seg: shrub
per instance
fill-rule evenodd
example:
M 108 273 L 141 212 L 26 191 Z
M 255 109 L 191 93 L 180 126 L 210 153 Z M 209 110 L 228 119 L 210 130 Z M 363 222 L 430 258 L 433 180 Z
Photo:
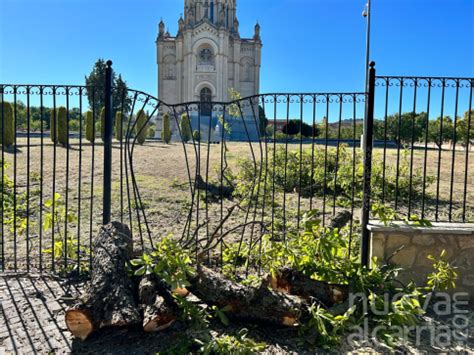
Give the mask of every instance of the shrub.
M 313 126 L 305 122 L 303 122 L 299 119 L 293 119 L 288 121 L 282 129 L 282 133 L 292 136 L 300 134 L 299 138 L 302 136 L 307 138 L 312 137 L 317 137 L 320 133 L 320 129 L 316 124 Z M 271 134 L 273 136 L 273 129 Z
M 199 142 L 201 138 L 201 135 L 199 130 L 194 130 L 193 135 L 194 141 Z
M 104 106 L 101 110 L 100 115 L 100 128 L 102 141 L 104 141 L 105 135 L 105 108 Z
M 163 142 L 167 144 L 169 144 L 169 143 L 171 139 L 171 133 L 169 119 L 169 113 L 165 113 L 163 116 L 162 124 L 162 128 L 161 137 Z
M 262 176 L 261 180 L 266 180 L 267 184 L 274 185 L 277 191 L 290 193 L 297 192 L 304 197 L 315 196 L 329 196 L 336 195 L 338 204 L 350 202 L 353 189 L 356 204 L 361 202 L 363 187 L 363 165 L 362 154 L 358 152 L 354 158 L 351 150 L 344 145 L 339 146 L 339 156 L 336 149 L 332 148 L 327 150 L 327 156 L 324 150 L 314 150 L 314 162 L 311 149 L 301 151 L 287 151 L 282 147 L 269 151 L 268 164 L 263 164 L 261 175 L 259 168 L 256 168 L 250 159 L 243 159 L 239 161 L 237 175 L 227 177 L 237 183 L 235 193 L 240 196 L 250 196 L 251 189 L 255 188 L 255 182 L 262 185 L 264 181 L 259 181 L 258 177 Z M 392 165 L 386 165 L 384 174 L 383 160 L 375 153 L 372 168 L 372 198 L 376 201 L 380 200 L 382 195 L 382 186 L 385 186 L 385 200 L 395 199 L 398 183 L 398 194 L 400 202 L 407 200 L 410 193 L 410 181 L 412 198 L 420 197 L 423 191 L 423 172 L 419 169 L 414 169 L 410 180 L 410 164 L 407 150 L 401 157 L 398 177 L 396 171 L 396 167 Z M 426 176 L 426 189 L 434 181 L 433 176 Z M 353 172 L 353 164 L 355 164 L 355 168 Z
M 80 119 L 70 119 L 69 122 L 69 132 L 79 132 L 80 130 Z
M 288 123 L 283 126 L 282 131 L 284 134 L 293 135 L 298 134 L 300 130 L 300 124 L 298 120 L 289 120 Z
M 114 121 L 115 127 L 115 136 L 116 140 L 121 141 L 122 141 L 123 138 L 124 118 L 121 111 L 117 111 L 115 117 L 115 123 Z
M 57 111 L 57 119 L 56 117 L 57 125 L 57 143 L 59 143 L 63 146 L 67 146 L 68 142 L 68 130 L 67 111 L 65 107 L 59 107 Z
M 15 137 L 15 124 L 12 106 L 9 102 L 2 102 L 2 107 L 1 109 L 3 113 L 3 118 L 2 116 L 3 123 L 3 127 L 4 131 L 2 131 L 2 125 L 0 125 L 0 141 L 5 147 L 9 147 L 14 143 Z
M 181 117 L 180 126 L 181 133 L 181 137 L 184 142 L 189 142 L 187 141 L 191 140 L 191 134 L 192 130 L 191 129 L 191 124 L 188 115 L 185 113 L 183 113 Z
M 147 129 L 148 117 L 146 113 L 142 110 L 140 110 L 137 114 L 137 116 L 136 121 L 137 119 L 136 128 L 137 142 L 142 145 L 145 141 L 147 137 Z
M 149 127 L 147 131 L 147 138 L 154 138 L 156 133 L 156 126 L 154 125 L 149 125 Z
M 53 109 L 51 109 L 50 120 L 50 135 L 51 141 L 55 144 L 57 144 L 58 140 L 57 133 L 57 124 L 56 124 L 58 120 L 57 115 L 57 110 Z
M 86 130 L 86 139 L 91 143 L 93 143 L 95 139 L 95 132 L 94 121 L 93 112 L 89 111 L 87 111 L 85 116 Z

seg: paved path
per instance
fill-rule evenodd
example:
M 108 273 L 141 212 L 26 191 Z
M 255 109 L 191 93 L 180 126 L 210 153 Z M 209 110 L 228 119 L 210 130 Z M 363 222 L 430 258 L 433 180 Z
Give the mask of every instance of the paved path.
M 0 354 L 7 353 L 29 354 L 40 353 L 64 353 L 71 352 L 73 340 L 66 328 L 64 320 L 65 297 L 78 295 L 78 289 L 64 282 L 52 277 L 29 276 L 18 274 L 0 276 Z
M 64 310 L 79 294 L 80 284 L 70 285 L 64 280 L 49 276 L 45 276 L 21 274 L 0 274 L 0 355 L 7 354 L 95 354 L 154 354 L 167 348 L 168 344 L 175 344 L 182 340 L 185 327 L 181 324 L 177 324 L 172 331 L 152 334 L 144 333 L 141 327 L 117 328 L 105 328 L 93 333 L 85 342 L 73 338 L 67 329 L 64 320 Z
M 172 330 L 153 334 L 145 333 L 140 326 L 125 328 L 105 328 L 92 334 L 85 342 L 73 338 L 66 328 L 64 320 L 64 311 L 68 304 L 80 294 L 79 289 L 82 284 L 69 284 L 64 280 L 55 277 L 21 274 L 0 274 L 0 354 L 82 354 L 152 354 L 169 349 L 170 346 L 179 344 L 187 333 L 187 327 L 178 321 Z M 272 344 L 265 353 L 274 354 L 292 354 L 301 353 L 296 332 L 288 328 L 276 328 L 245 324 L 257 339 Z M 431 353 L 440 351 L 466 353 L 474 353 L 474 312 L 470 312 L 468 340 L 461 345 L 454 343 L 445 349 L 433 348 L 426 343 L 419 347 L 408 346 L 401 352 L 422 352 Z M 342 343 L 340 353 L 351 351 L 363 353 L 375 350 L 371 348 L 355 348 Z M 225 331 L 236 332 L 245 325 L 233 322 L 230 328 Z M 441 323 L 436 320 L 437 327 L 452 323 L 448 318 Z M 428 319 L 427 324 L 433 323 L 434 319 Z M 387 348 L 377 349 L 384 352 Z

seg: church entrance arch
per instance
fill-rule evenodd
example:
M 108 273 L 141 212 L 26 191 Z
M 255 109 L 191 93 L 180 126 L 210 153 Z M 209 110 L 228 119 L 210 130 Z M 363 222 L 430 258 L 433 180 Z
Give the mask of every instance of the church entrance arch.
M 211 101 L 212 103 L 212 90 L 207 87 L 203 87 L 200 92 L 200 96 L 201 108 L 200 107 L 201 116 L 211 116 L 212 106 Z

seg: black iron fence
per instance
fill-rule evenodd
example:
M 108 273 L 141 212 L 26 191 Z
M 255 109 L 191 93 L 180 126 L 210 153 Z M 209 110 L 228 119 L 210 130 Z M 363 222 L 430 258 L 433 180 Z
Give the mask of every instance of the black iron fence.
M 230 254 L 251 253 L 253 265 L 245 263 L 246 270 L 260 263 L 262 246 L 270 240 L 283 240 L 300 232 L 309 220 L 318 220 L 323 227 L 331 226 L 336 215 L 347 218 L 341 231 L 347 236 L 347 257 L 358 256 L 362 244 L 362 260 L 368 261 L 368 239 L 366 225 L 370 217 L 379 219 L 381 212 L 393 211 L 393 218 L 467 222 L 473 220 L 474 182 L 470 174 L 474 160 L 470 158 L 473 137 L 471 121 L 473 79 L 449 78 L 410 78 L 376 77 L 372 67 L 369 93 L 337 93 L 265 94 L 247 98 L 234 97 L 228 102 L 197 102 L 169 105 L 143 92 L 132 90 L 118 92 L 107 83 L 104 87 L 33 85 L 0 85 L 2 148 L 1 270 L 84 271 L 89 267 L 93 237 L 103 222 L 118 220 L 129 225 L 133 234 L 137 253 L 153 248 L 163 237 L 172 234 L 210 263 L 224 268 Z M 367 135 L 360 146 L 365 115 Z
M 382 160 L 383 178 L 378 185 L 379 189 L 375 193 L 382 203 L 392 206 L 396 211 L 407 216 L 414 214 L 425 220 L 445 222 L 465 222 L 473 220 L 474 190 L 474 181 L 472 177 L 472 146 L 474 139 L 472 128 L 473 113 L 472 100 L 474 83 L 472 78 L 406 77 L 389 77 L 381 76 L 376 79 L 377 93 L 376 107 L 378 118 L 374 122 L 375 138 L 388 142 L 395 142 L 397 148 L 391 149 L 384 145 L 383 150 L 377 158 Z M 390 179 L 396 183 L 393 189 L 388 186 Z

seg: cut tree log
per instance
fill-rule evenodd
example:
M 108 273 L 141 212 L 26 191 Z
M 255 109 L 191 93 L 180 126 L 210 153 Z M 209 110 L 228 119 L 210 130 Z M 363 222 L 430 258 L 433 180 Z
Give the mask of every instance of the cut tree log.
M 132 256 L 132 239 L 130 231 L 127 226 L 116 221 L 102 227 L 93 245 L 93 253 L 91 278 L 83 295 L 78 302 L 68 309 L 65 314 L 65 319 L 68 330 L 76 337 L 85 340 L 93 331 L 106 326 L 126 326 L 139 323 L 141 319 L 138 308 L 134 299 L 132 282 L 128 275 L 125 266 Z
M 245 286 L 232 281 L 226 278 L 222 275 L 201 265 L 197 271 L 197 276 L 191 282 L 190 291 L 204 302 L 210 304 L 216 305 L 221 308 L 227 308 L 226 314 L 235 318 L 265 322 L 279 325 L 292 326 L 298 325 L 301 317 L 305 312 L 307 308 L 306 302 L 299 297 L 273 291 L 263 284 L 259 287 Z
M 269 275 L 267 279 L 267 285 L 271 287 L 273 290 L 286 293 L 292 295 L 296 295 L 308 299 L 313 298 L 326 307 L 330 307 L 347 299 L 348 295 L 348 285 L 330 284 L 325 282 L 312 279 L 301 272 L 288 267 L 277 270 L 276 277 Z
M 335 304 L 345 301 L 348 296 L 348 285 L 330 284 L 325 282 L 312 279 L 301 272 L 288 267 L 284 267 L 277 271 L 276 277 L 269 275 L 266 281 L 268 286 L 277 291 L 300 296 L 306 299 L 313 298 L 327 307 L 331 307 Z M 352 219 L 352 215 L 348 210 L 344 210 L 337 213 L 330 221 L 328 227 L 331 229 L 341 229 Z
M 143 328 L 145 332 L 155 332 L 166 329 L 176 321 L 178 312 L 176 305 L 175 305 L 169 292 L 165 287 L 160 286 L 154 275 L 145 275 L 140 282 L 138 292 L 140 301 L 143 305 L 143 310 L 144 314 L 143 321 Z

